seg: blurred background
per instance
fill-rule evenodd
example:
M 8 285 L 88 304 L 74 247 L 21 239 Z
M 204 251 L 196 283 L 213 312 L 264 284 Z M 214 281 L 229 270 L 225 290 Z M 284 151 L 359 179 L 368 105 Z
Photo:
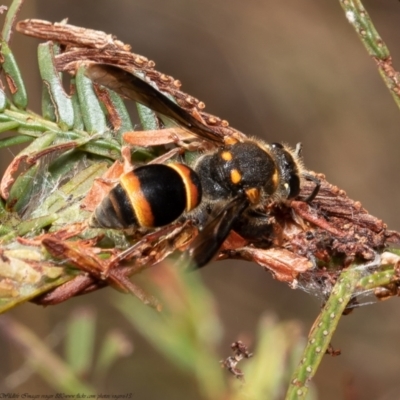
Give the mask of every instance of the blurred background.
M 225 1 L 205 0 L 188 1 L 184 0 L 29 0 L 23 7 L 20 18 L 36 18 L 58 21 L 68 17 L 70 24 L 110 32 L 132 47 L 132 51 L 154 60 L 159 71 L 172 75 L 183 83 L 182 89 L 206 103 L 206 111 L 228 120 L 232 126 L 247 134 L 294 145 L 303 142 L 305 164 L 309 169 L 324 173 L 330 182 L 345 190 L 352 199 L 359 200 L 370 213 L 384 220 L 392 230 L 400 230 L 398 174 L 400 138 L 399 129 L 400 113 L 363 46 L 347 21 L 338 1 L 294 0 L 279 2 L 272 0 Z M 326 357 L 315 379 L 320 399 L 344 399 L 345 383 L 352 378 L 360 399 L 396 399 L 400 389 L 400 301 L 394 298 L 388 302 L 362 307 L 341 321 L 333 340 L 334 347 L 343 350 L 339 358 Z M 226 357 L 230 342 L 242 336 L 252 337 L 262 313 L 272 313 L 280 320 L 300 320 L 306 334 L 320 310 L 320 301 L 275 281 L 257 265 L 228 261 L 209 266 L 200 272 L 215 298 L 225 328 L 221 358 Z M 198 399 L 190 379 L 179 371 L 168 369 L 169 364 L 127 325 L 135 349 L 133 355 L 116 365 L 106 384 L 107 392 L 133 392 L 139 399 Z M 74 308 L 84 303 L 98 309 L 99 335 L 106 326 L 124 324 L 109 304 L 110 288 L 91 295 L 75 299 L 56 307 L 43 308 L 30 304 L 23 305 L 10 313 L 43 337 Z M 395 67 L 400 68 L 400 3 L 392 0 L 364 0 L 364 4 L 391 52 Z M 14 34 L 11 46 L 20 65 L 30 97 L 30 108 L 40 113 L 40 82 L 36 59 L 37 40 Z M 53 393 L 40 378 L 32 377 L 13 390 L 0 380 L 0 392 Z M 0 336 L 1 376 L 6 376 L 22 362 L 11 357 L 16 351 Z M 8 150 L 1 154 L 2 168 L 6 166 L 13 154 Z M 140 375 L 131 376 L 137 362 L 141 363 Z

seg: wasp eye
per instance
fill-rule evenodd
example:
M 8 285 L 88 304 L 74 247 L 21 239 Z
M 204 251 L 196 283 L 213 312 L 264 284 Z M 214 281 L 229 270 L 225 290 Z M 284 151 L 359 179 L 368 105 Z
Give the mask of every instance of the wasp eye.
M 288 186 L 289 184 L 289 193 L 288 198 L 293 198 L 299 195 L 300 191 L 300 179 L 298 175 L 294 173 L 293 172 L 290 176 Z

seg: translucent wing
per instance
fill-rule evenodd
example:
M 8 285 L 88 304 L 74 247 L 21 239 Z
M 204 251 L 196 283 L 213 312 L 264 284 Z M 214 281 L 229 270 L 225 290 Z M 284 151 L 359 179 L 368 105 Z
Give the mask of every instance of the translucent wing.
M 199 268 L 205 265 L 212 260 L 231 231 L 236 218 L 240 216 L 249 205 L 247 198 L 243 196 L 238 196 L 224 206 L 222 210 L 217 214 L 215 218 L 210 221 L 194 240 L 184 254 L 184 257 L 190 258 L 192 264 L 195 268 Z
M 148 107 L 154 111 L 170 118 L 199 137 L 212 142 L 223 143 L 222 138 L 206 125 L 199 121 L 189 113 L 152 86 L 150 84 L 129 72 L 119 67 L 107 64 L 90 64 L 86 70 L 86 75 L 94 82 L 102 85 L 129 99 L 142 104 Z

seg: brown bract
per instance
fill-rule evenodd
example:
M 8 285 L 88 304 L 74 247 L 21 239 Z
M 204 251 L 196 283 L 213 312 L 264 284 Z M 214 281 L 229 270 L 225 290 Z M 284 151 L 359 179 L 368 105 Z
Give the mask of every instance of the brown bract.
M 381 220 L 371 215 L 362 206 L 360 202 L 350 199 L 344 191 L 326 181 L 324 176 L 320 175 L 321 187 L 318 195 L 310 205 L 300 201 L 294 201 L 290 205 L 295 214 L 306 224 L 307 228 L 286 238 L 285 246 L 295 253 L 303 255 L 312 254 L 322 260 L 329 261 L 334 257 L 341 257 L 345 259 L 345 265 L 358 259 L 362 261 L 373 260 L 376 252 L 380 252 L 390 244 L 400 244 L 400 238 L 399 233 L 388 230 L 387 225 Z M 307 196 L 313 189 L 312 183 L 306 182 L 300 196 Z
M 108 48 L 119 49 L 126 51 L 130 51 L 130 46 L 116 39 L 113 35 L 107 34 L 101 31 L 97 31 L 74 26 L 66 23 L 65 21 L 60 23 L 51 23 L 47 21 L 35 19 L 28 19 L 23 21 L 19 21 L 16 26 L 16 30 L 28 36 L 39 37 L 46 40 L 52 40 L 56 39 L 58 43 L 66 45 L 78 45 L 84 47 L 104 50 Z M 55 38 L 55 31 L 57 36 Z
M 101 178 L 95 179 L 94 183 L 92 187 L 89 192 L 81 203 L 81 208 L 89 211 L 93 212 L 98 205 L 101 201 L 115 185 L 121 175 L 124 171 L 124 166 L 120 161 L 116 161 L 105 173 Z
M 309 204 L 300 200 L 291 201 L 286 204 L 272 204 L 268 211 L 270 216 L 273 220 L 273 231 L 268 244 L 262 249 L 257 244 L 245 243 L 228 238 L 221 251 L 219 259 L 234 258 L 255 262 L 271 272 L 276 279 L 296 287 L 298 281 L 313 279 L 318 276 L 322 276 L 334 283 L 341 270 L 353 262 L 365 262 L 374 259 L 376 253 L 381 253 L 388 245 L 400 245 L 400 236 L 397 232 L 388 230 L 386 224 L 366 211 L 359 202 L 349 198 L 344 191 L 326 181 L 324 175 L 318 175 L 321 182 L 321 188 L 316 198 Z M 314 188 L 314 184 L 306 181 L 299 198 L 307 198 Z
M 33 165 L 39 160 L 44 157 L 52 153 L 62 153 L 66 151 L 76 147 L 78 145 L 74 142 L 65 143 L 54 145 L 42 150 L 30 153 L 29 154 L 22 151 L 19 155 L 14 158 L 7 168 L 1 180 L 0 185 L 0 194 L 3 199 L 8 199 L 11 187 L 15 181 L 15 176 L 22 166 L 28 168 Z
M 194 228 L 189 224 L 181 224 L 177 223 L 168 226 L 157 231 L 144 236 L 134 245 L 124 251 L 116 249 L 106 250 L 95 246 L 96 240 L 101 240 L 102 234 L 92 240 L 81 240 L 70 242 L 60 240 L 53 234 L 46 234 L 41 239 L 41 243 L 54 258 L 61 260 L 69 266 L 72 266 L 84 272 L 63 285 L 50 292 L 35 299 L 36 304 L 49 305 L 57 304 L 77 295 L 85 294 L 104 287 L 110 285 L 123 292 L 132 294 L 143 302 L 159 310 L 161 306 L 158 301 L 152 295 L 147 293 L 140 287 L 132 282 L 129 278 L 147 268 L 160 262 L 176 250 L 187 244 L 195 233 Z

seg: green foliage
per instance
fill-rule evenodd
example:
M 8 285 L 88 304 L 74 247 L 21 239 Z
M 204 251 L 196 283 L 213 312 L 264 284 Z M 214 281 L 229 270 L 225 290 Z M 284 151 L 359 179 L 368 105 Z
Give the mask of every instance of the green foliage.
M 271 316 L 263 316 L 260 322 L 251 358 L 242 359 L 237 366 L 243 375 L 237 377 L 221 367 L 221 358 L 231 356 L 229 348 L 222 349 L 222 355 L 218 353 L 223 335 L 222 326 L 215 301 L 197 274 L 188 274 L 171 265 L 164 264 L 153 271 L 148 280 L 148 289 L 153 288 L 163 306 L 162 312 L 158 312 L 129 297 L 114 296 L 113 301 L 115 307 L 151 345 L 177 367 L 197 382 L 197 389 L 205 399 L 257 400 L 263 398 L 272 400 L 281 398 L 290 378 L 290 374 L 298 360 L 304 341 L 299 324 L 295 322 L 279 323 Z M 131 354 L 132 346 L 125 333 L 114 327 L 104 331 L 99 329 L 95 312 L 89 308 L 78 308 L 65 319 L 63 345 L 64 351 L 62 356 L 58 356 L 45 339 L 41 339 L 26 327 L 9 317 L 0 320 L 0 330 L 7 335 L 9 340 L 22 349 L 32 373 L 40 375 L 56 392 L 94 394 L 104 391 L 107 378 L 118 360 Z M 311 394 L 308 399 L 315 398 Z
M 119 358 L 129 356 L 133 347 L 123 333 L 114 328 L 105 332 L 99 344 L 98 357 L 94 352 L 94 346 L 97 340 L 97 331 L 96 316 L 93 310 L 88 308 L 80 308 L 73 312 L 65 321 L 64 357 L 58 356 L 55 350 L 48 345 L 45 339 L 41 339 L 28 328 L 10 317 L 3 316 L 0 322 L 0 330 L 7 335 L 8 339 L 22 350 L 31 373 L 35 373 L 41 376 L 55 391 L 74 395 L 78 393 L 89 394 L 96 394 L 100 389 L 99 385 L 94 384 L 101 381 Z

